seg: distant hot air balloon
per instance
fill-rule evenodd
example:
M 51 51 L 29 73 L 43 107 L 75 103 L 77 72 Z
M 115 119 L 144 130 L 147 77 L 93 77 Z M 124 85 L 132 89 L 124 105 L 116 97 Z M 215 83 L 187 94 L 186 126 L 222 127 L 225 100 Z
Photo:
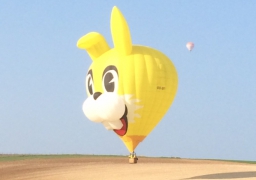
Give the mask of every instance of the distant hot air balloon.
M 110 49 L 105 39 L 101 34 L 94 32 L 89 33 L 78 40 L 77 45 L 78 47 L 87 51 L 92 60 L 92 64 L 89 68 L 86 79 L 86 88 L 88 96 L 83 105 L 83 110 L 88 119 L 94 122 L 102 123 L 105 128 L 116 133 L 124 143 L 129 151 L 132 155 L 137 145 L 145 139 L 147 135 L 151 132 L 163 117 L 168 110 L 172 103 L 176 94 L 178 83 L 178 78 L 176 70 L 169 58 L 159 51 L 145 46 L 132 45 L 132 42 L 128 25 L 120 10 L 114 6 L 111 16 L 111 30 L 114 48 Z
M 192 50 L 194 47 L 194 43 L 192 42 L 188 42 L 186 45 L 186 46 L 189 51 L 193 51 Z

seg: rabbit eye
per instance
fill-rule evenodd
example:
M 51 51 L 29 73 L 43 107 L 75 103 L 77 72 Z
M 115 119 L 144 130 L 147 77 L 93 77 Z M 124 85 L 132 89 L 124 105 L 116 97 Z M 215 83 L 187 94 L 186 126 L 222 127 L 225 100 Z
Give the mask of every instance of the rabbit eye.
M 94 86 L 92 74 L 92 71 L 90 70 L 87 75 L 86 78 L 86 85 L 87 93 L 91 95 L 94 93 Z
M 117 69 L 113 66 L 109 66 L 104 70 L 103 77 L 103 81 L 102 79 L 103 87 L 104 91 L 109 92 L 117 92 L 118 86 L 118 76 Z

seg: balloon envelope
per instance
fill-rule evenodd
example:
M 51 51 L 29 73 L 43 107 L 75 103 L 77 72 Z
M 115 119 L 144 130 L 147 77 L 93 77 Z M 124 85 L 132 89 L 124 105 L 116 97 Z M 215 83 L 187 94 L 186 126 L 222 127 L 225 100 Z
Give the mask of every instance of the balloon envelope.
M 88 119 L 94 122 L 102 123 L 105 128 L 109 130 L 113 130 L 121 139 L 124 143 L 129 151 L 133 152 L 136 147 L 155 127 L 163 117 L 172 103 L 176 94 L 178 83 L 178 78 L 176 70 L 169 58 L 159 51 L 145 46 L 138 46 L 132 45 L 129 29 L 125 19 L 118 8 L 114 7 L 112 11 L 111 20 L 111 31 L 114 44 L 114 48 L 110 49 L 103 36 L 95 32 L 89 33 L 81 38 L 76 45 L 80 48 L 85 49 L 93 60 L 86 77 L 86 87 L 88 96 L 83 105 L 83 110 Z
M 194 47 L 194 43 L 192 42 L 188 42 L 186 45 L 186 46 L 189 51 L 193 51 L 192 50 Z

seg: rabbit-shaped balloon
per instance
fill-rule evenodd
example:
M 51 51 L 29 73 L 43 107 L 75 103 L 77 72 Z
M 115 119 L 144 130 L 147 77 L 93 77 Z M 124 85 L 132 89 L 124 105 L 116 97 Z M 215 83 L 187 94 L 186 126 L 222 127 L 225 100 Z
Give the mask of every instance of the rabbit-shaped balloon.
M 92 32 L 80 38 L 77 43 L 78 47 L 87 51 L 92 60 L 92 64 L 89 68 L 86 79 L 86 88 L 88 96 L 83 105 L 84 114 L 92 121 L 102 123 L 106 129 L 114 131 L 122 140 L 130 152 L 133 152 L 136 147 L 154 128 L 163 117 L 169 108 L 173 101 L 177 90 L 178 80 L 176 69 L 170 59 L 162 53 L 149 47 L 144 46 L 132 45 L 132 42 L 128 25 L 125 19 L 120 11 L 117 7 L 113 7 L 111 17 L 111 30 L 114 47 L 111 49 L 102 35 L 96 32 Z

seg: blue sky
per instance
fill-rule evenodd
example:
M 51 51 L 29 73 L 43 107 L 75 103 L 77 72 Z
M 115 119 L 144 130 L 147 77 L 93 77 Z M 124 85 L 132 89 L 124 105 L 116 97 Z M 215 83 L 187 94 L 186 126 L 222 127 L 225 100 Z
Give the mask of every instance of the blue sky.
M 76 43 L 80 37 L 92 31 L 100 32 L 112 47 L 112 40 L 110 32 L 110 16 L 112 7 L 116 5 L 121 10 L 129 25 L 133 43 L 152 47 L 165 53 L 174 63 L 178 72 L 179 80 L 178 92 L 171 108 L 159 124 L 152 132 L 136 149 L 137 155 L 152 156 L 176 156 L 184 158 L 231 159 L 256 160 L 256 52 L 255 48 L 256 34 L 256 1 L 250 0 L 183 1 L 178 0 L 168 1 L 116 1 L 112 0 L 100 1 L 62 1 L 58 0 L 37 2 L 29 0 L 19 1 L 15 0 L 11 1 L 3 0 L 0 7 L 0 125 L 0 153 L 87 154 L 104 154 L 127 155 L 128 152 L 121 140 L 111 131 L 107 131 L 102 125 L 91 122 L 84 115 L 82 111 L 82 103 L 87 97 L 85 89 L 85 76 L 91 61 L 86 52 L 77 48 Z M 192 41 L 196 44 L 194 50 L 190 53 L 185 46 L 188 41 Z

